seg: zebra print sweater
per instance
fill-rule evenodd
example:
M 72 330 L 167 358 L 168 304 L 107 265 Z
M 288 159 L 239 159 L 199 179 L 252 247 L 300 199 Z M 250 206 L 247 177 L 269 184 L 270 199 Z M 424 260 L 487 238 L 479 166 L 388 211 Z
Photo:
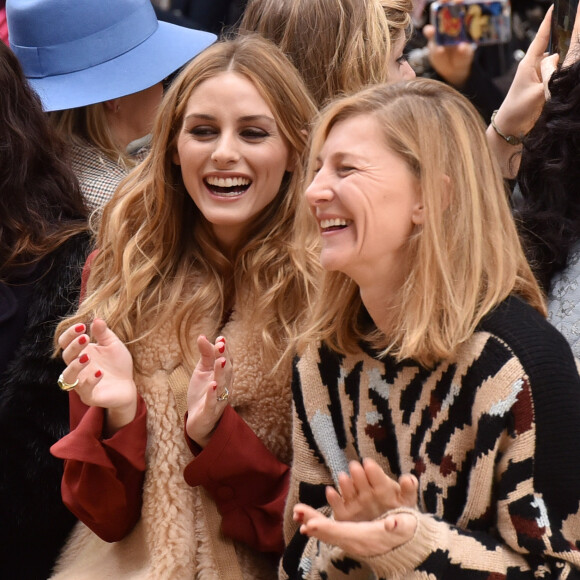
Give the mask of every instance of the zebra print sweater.
M 541 578 L 580 579 L 580 379 L 576 363 L 565 339 L 532 308 L 517 298 L 509 297 L 484 319 L 473 336 L 459 348 L 453 358 L 426 369 L 410 359 L 399 362 L 390 357 L 380 358 L 366 346 L 356 355 L 341 356 L 324 347 L 308 349 L 295 363 L 293 385 L 294 407 L 294 459 L 285 519 L 286 550 L 280 566 L 281 579 L 384 579 L 399 578 L 491 580 Z M 331 545 L 301 535 L 292 517 L 292 507 L 300 501 L 331 515 L 324 493 L 326 485 L 336 485 L 338 473 L 348 471 L 348 462 L 372 456 L 392 478 L 412 472 L 419 480 L 418 509 L 401 508 L 415 515 L 418 524 L 413 538 L 392 551 L 367 558 L 356 558 Z

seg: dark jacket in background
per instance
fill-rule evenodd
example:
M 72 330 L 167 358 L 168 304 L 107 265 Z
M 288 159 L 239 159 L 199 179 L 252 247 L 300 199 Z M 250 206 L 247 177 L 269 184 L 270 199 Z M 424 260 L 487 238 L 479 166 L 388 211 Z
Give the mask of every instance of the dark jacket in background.
M 15 284 L 0 284 L 0 579 L 5 580 L 46 580 L 58 553 L 76 520 L 62 503 L 60 489 L 63 463 L 49 454 L 50 446 L 69 432 L 68 395 L 58 388 L 57 380 L 65 365 L 60 357 L 52 358 L 54 330 L 61 318 L 75 311 L 78 304 L 82 268 L 90 250 L 89 234 L 81 234 L 70 239 Z

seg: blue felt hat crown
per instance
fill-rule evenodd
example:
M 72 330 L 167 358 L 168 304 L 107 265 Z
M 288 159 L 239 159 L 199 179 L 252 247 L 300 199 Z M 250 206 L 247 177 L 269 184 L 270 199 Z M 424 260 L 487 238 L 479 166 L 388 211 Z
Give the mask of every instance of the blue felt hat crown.
M 31 84 L 39 95 L 46 111 L 74 108 L 128 95 L 145 89 L 161 81 L 215 41 L 214 34 L 158 21 L 150 0 L 7 0 L 6 7 L 10 44 Z

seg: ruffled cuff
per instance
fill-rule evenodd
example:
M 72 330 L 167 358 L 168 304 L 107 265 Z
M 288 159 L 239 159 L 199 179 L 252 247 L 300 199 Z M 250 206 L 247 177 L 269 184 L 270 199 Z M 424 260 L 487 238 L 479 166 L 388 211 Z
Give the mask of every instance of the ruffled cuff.
M 141 471 L 145 471 L 146 423 L 146 406 L 142 397 L 138 395 L 136 418 L 108 439 L 102 439 L 105 410 L 99 407 L 89 407 L 74 430 L 54 444 L 50 449 L 52 455 L 58 458 L 68 460 L 74 460 L 84 463 L 89 463 L 107 468 L 113 468 L 114 466 L 106 450 L 112 450 L 125 458 L 132 466 Z

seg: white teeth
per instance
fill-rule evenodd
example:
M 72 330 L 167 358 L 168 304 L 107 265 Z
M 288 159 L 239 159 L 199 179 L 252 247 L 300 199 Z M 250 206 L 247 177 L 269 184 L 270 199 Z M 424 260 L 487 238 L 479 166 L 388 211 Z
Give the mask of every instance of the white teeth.
M 249 179 L 241 177 L 226 178 L 216 177 L 207 177 L 206 181 L 210 185 L 221 187 L 230 187 L 245 186 L 250 184 L 251 182 Z
M 321 220 L 320 225 L 322 229 L 326 229 L 332 227 L 342 226 L 346 226 L 348 221 L 342 218 L 334 218 L 332 219 L 327 219 Z

